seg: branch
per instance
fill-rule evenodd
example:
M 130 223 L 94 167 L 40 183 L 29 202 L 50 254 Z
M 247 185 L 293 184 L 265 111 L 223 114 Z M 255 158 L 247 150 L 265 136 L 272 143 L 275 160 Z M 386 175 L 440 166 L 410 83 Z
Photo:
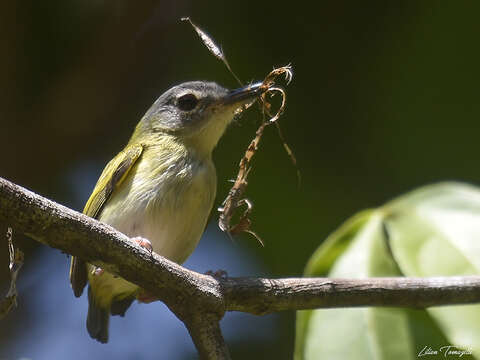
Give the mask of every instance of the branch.
M 220 329 L 219 319 L 214 315 L 205 313 L 205 309 L 199 309 L 199 311 L 192 314 L 191 318 L 182 320 L 186 326 L 199 353 L 201 359 L 215 359 L 222 360 L 231 359 Z
M 262 314 L 285 310 L 362 306 L 381 306 L 422 307 L 480 302 L 480 276 L 431 278 L 381 278 L 359 279 L 301 278 L 277 279 L 245 278 L 216 278 L 189 270 L 155 253 L 151 254 L 131 241 L 128 237 L 109 226 L 40 196 L 8 181 L 0 178 L 0 219 L 22 233 L 42 243 L 79 257 L 135 283 L 160 299 L 184 322 L 202 358 L 211 359 L 228 359 L 229 355 L 219 328 L 219 322 L 226 311 L 241 311 L 256 314 Z
M 423 308 L 432 306 L 473 303 L 480 302 L 480 276 L 451 277 L 411 278 L 402 277 L 357 279 L 323 278 L 253 279 L 227 279 L 222 281 L 223 293 L 228 311 L 241 311 L 259 315 L 286 310 L 300 310 L 321 308 L 376 306 L 410 307 Z

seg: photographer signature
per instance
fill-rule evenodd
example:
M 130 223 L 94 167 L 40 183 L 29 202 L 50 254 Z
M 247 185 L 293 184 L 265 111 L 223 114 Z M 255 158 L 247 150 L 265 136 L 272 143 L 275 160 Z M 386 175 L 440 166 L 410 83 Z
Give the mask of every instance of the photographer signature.
M 446 358 L 450 356 L 462 357 L 465 355 L 472 355 L 472 349 L 463 349 L 453 345 L 446 345 L 434 350 L 431 346 L 426 346 L 419 352 L 417 356 L 420 357 L 436 355 L 442 355 Z

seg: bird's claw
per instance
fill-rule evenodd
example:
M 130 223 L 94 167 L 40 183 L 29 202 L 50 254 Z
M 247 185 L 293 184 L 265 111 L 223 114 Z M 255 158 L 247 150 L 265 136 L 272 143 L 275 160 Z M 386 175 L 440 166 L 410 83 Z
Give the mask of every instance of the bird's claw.
M 141 290 L 139 294 L 137 296 L 137 301 L 142 303 L 146 303 L 147 304 L 159 300 L 159 298 L 155 296 L 144 290 Z
M 147 239 L 139 236 L 135 237 L 130 239 L 132 240 L 141 247 L 152 253 L 153 249 L 151 242 Z
M 205 271 L 205 275 L 209 275 L 214 277 L 215 278 L 222 279 L 226 279 L 228 276 L 227 272 L 224 270 L 220 270 L 214 271 L 210 270 L 206 272 Z

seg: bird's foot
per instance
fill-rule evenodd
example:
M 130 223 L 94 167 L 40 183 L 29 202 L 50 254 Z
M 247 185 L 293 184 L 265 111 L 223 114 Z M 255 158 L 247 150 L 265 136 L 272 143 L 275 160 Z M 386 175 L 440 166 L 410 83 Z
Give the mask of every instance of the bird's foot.
M 214 271 L 210 270 L 206 272 L 205 271 L 205 275 L 209 275 L 215 277 L 213 278 L 222 279 L 226 279 L 228 276 L 227 272 L 224 270 L 220 270 Z
M 153 249 L 151 242 L 147 239 L 139 236 L 135 237 L 130 239 L 132 240 L 141 247 L 152 253 Z
M 159 298 L 142 289 L 137 296 L 137 301 L 142 303 L 146 303 L 147 304 L 155 301 L 159 301 Z

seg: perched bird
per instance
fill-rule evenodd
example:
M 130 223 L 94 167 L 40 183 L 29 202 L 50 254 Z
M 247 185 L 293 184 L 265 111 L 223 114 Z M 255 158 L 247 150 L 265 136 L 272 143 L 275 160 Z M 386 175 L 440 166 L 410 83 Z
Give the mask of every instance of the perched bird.
M 180 263 L 184 262 L 196 246 L 205 228 L 216 195 L 216 171 L 211 157 L 213 149 L 236 114 L 254 102 L 265 90 L 261 82 L 231 91 L 211 82 L 193 81 L 172 87 L 159 97 L 140 121 L 127 145 L 104 169 L 84 209 L 84 213 L 114 227 L 142 245 L 171 260 Z M 108 341 L 109 314 L 123 316 L 135 298 L 140 297 L 141 289 L 136 285 L 73 256 L 70 269 L 70 280 L 75 296 L 80 297 L 88 281 L 88 302 L 87 328 L 91 337 L 103 343 Z

